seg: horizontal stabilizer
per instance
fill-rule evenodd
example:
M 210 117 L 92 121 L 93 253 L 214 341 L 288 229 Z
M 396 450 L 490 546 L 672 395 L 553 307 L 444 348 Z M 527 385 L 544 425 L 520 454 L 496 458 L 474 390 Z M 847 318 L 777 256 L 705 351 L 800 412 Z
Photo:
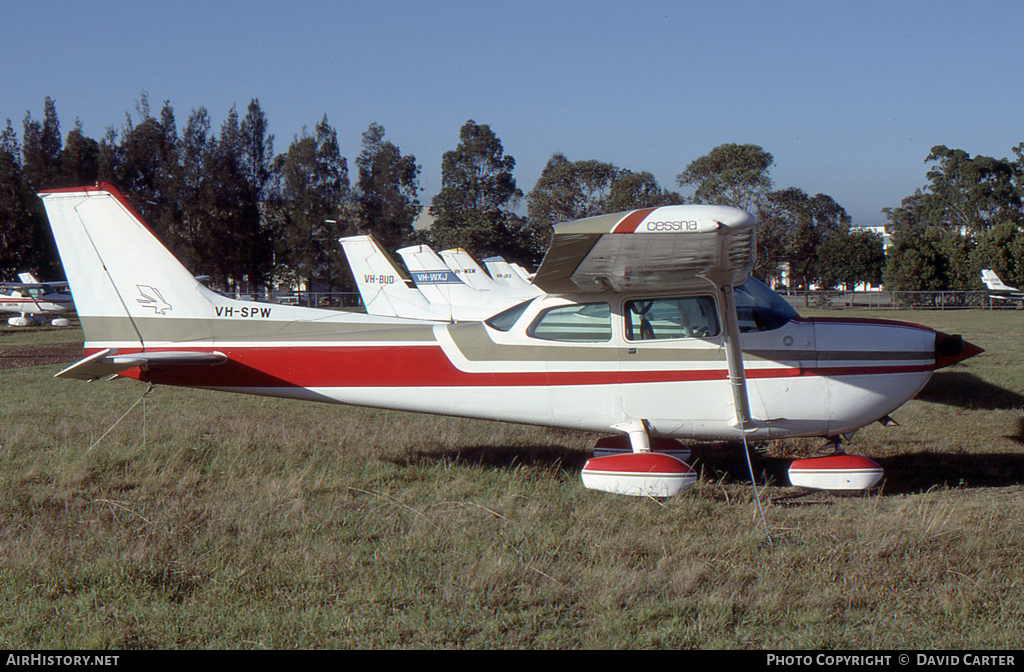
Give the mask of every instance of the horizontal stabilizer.
M 118 355 L 116 349 L 106 348 L 86 357 L 69 367 L 57 373 L 54 377 L 75 379 L 91 381 L 116 374 L 128 369 L 153 365 L 216 365 L 226 361 L 227 357 L 220 352 L 172 351 L 142 352 Z

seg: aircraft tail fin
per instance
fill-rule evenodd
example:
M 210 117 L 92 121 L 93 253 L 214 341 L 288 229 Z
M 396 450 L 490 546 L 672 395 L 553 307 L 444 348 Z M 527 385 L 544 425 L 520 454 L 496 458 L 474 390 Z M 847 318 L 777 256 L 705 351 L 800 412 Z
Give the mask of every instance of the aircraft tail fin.
M 525 299 L 527 297 L 478 290 L 463 281 L 457 273 L 449 268 L 443 259 L 427 245 L 417 245 L 398 250 L 416 285 L 430 303 L 436 306 L 446 306 L 451 313 L 454 320 L 482 320 Z
M 112 185 L 100 184 L 96 186 L 53 190 L 40 193 L 86 338 L 87 347 L 144 347 L 148 344 L 211 340 L 216 319 L 276 319 L 292 313 L 308 318 L 336 315 L 335 311 L 302 308 L 230 299 L 207 288 L 158 240 L 123 196 Z
M 139 326 L 140 319 L 154 316 L 177 317 L 210 316 L 213 312 L 208 289 L 201 285 L 156 238 L 120 193 L 110 185 L 102 184 L 97 186 L 48 191 L 40 193 L 67 278 L 74 292 L 76 307 L 88 340 L 110 340 L 138 344 L 145 340 Z
M 339 241 L 347 258 L 361 297 L 368 314 L 431 320 L 448 320 L 450 315 L 431 305 L 419 290 L 407 284 L 407 276 L 371 235 L 344 237 Z
M 489 276 L 465 250 L 461 248 L 440 251 L 440 256 L 448 268 L 456 272 L 468 285 L 480 291 L 492 291 L 500 289 L 502 285 Z
M 539 295 L 543 291 L 527 280 L 523 273 L 516 269 L 503 258 L 499 256 L 483 259 L 483 261 L 488 272 L 495 281 L 499 283 L 518 290 L 533 292 Z
M 982 275 L 982 279 L 987 288 L 991 290 L 1008 290 L 1014 289 L 1004 284 L 997 274 L 992 269 L 984 269 L 981 271 Z
M 445 264 L 442 258 L 427 245 L 416 245 L 397 250 L 409 271 L 417 288 L 430 303 L 437 305 L 449 305 L 467 303 L 466 296 L 476 294 L 475 290 L 465 284 L 461 278 Z
M 526 281 L 532 284 L 533 280 L 536 274 L 535 272 L 529 272 L 527 269 L 516 263 L 510 263 L 511 268 L 516 272 Z
M 22 283 L 30 284 L 40 284 L 39 282 L 33 274 L 29 272 L 25 272 L 17 274 Z

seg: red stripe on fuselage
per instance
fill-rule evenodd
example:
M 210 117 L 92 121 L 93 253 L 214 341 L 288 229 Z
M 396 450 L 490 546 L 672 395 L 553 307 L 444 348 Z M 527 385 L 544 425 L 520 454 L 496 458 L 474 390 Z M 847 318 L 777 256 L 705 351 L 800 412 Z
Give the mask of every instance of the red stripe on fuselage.
M 290 387 L 313 388 L 351 387 L 510 387 L 630 384 L 727 380 L 728 372 L 725 368 L 717 369 L 634 371 L 467 372 L 457 369 L 438 346 L 325 346 L 321 347 L 272 347 L 216 348 L 230 359 L 221 365 L 150 365 L 147 374 L 134 368 L 121 374 L 161 384 L 201 387 Z M 875 364 L 858 368 L 854 366 L 810 368 L 747 368 L 747 379 L 817 376 L 867 375 L 924 372 L 934 370 L 932 365 L 886 366 Z M 86 356 L 97 350 L 90 348 Z

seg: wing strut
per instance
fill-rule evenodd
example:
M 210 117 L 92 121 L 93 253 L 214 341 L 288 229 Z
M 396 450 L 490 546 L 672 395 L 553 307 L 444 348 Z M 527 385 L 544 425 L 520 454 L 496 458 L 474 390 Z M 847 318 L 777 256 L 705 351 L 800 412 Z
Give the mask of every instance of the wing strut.
M 752 425 L 749 404 L 738 324 L 738 316 L 735 303 L 734 290 L 732 284 L 719 284 L 718 288 L 721 304 L 721 315 L 724 328 L 724 342 L 729 373 L 729 377 L 735 409 L 735 424 L 742 430 L 746 430 Z
M 724 343 L 735 412 L 734 424 L 743 432 L 753 425 L 750 413 L 749 400 L 746 383 L 738 322 L 738 316 L 734 294 L 736 275 L 735 269 L 717 272 L 708 272 L 703 275 L 716 285 L 720 301 L 720 317 L 723 324 Z M 728 259 L 727 236 L 720 235 L 720 259 L 724 260 Z M 719 229 L 725 229 L 724 225 L 719 224 Z

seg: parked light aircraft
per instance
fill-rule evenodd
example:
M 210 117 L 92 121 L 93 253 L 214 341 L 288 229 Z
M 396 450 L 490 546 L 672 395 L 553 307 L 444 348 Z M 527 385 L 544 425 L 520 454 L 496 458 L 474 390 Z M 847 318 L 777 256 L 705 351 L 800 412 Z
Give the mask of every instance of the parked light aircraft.
M 1024 291 L 1017 288 L 1005 285 L 994 271 L 989 269 L 985 269 L 981 271 L 982 275 L 982 279 L 988 290 L 990 298 L 997 300 L 1008 301 L 1017 301 L 1024 302 Z
M 656 449 L 667 439 L 733 440 L 840 436 L 886 417 L 925 386 L 933 371 L 981 352 L 960 338 L 912 324 L 879 320 L 801 318 L 782 298 L 748 275 L 754 260 L 755 218 L 742 210 L 713 206 L 666 206 L 560 224 L 534 282 L 547 292 L 477 322 L 443 323 L 236 300 L 215 294 L 196 280 L 151 233 L 125 199 L 111 186 L 103 184 L 41 193 L 67 276 L 78 300 L 77 310 L 86 336 L 85 357 L 56 376 L 90 381 L 115 374 L 155 383 L 615 433 L 626 452 L 588 460 L 582 474 L 586 487 L 626 494 L 668 496 L 690 485 L 697 477 L 685 463 Z M 871 488 L 881 476 L 879 465 L 859 456 L 840 454 L 794 462 L 789 475 L 794 484 L 837 489 Z M 159 291 L 160 303 L 148 302 Z
M 480 292 L 465 284 L 458 274 L 447 268 L 436 254 L 426 246 L 422 254 L 431 265 L 417 264 L 409 277 L 371 235 L 360 235 L 340 239 L 367 313 L 373 315 L 448 322 L 482 320 L 521 301 L 522 296 L 505 296 L 487 292 Z M 410 247 L 405 253 L 412 254 Z
M 440 257 L 428 246 L 415 246 L 398 251 L 410 267 L 412 277 L 401 268 L 371 235 L 360 235 L 340 239 L 364 305 L 368 314 L 440 321 L 479 321 L 541 292 L 514 289 L 497 284 L 462 250 L 444 251 Z
M 416 245 L 397 250 L 411 274 L 414 282 L 430 303 L 435 305 L 474 306 L 478 312 L 485 312 L 492 315 L 527 298 L 527 294 L 506 288 L 488 279 L 478 278 L 471 282 L 469 278 L 474 273 L 465 273 L 460 263 L 453 264 L 454 268 L 428 246 Z
M 482 269 L 469 253 L 462 248 L 440 251 L 440 256 L 447 266 L 462 278 L 467 284 L 480 291 L 522 299 L 535 297 L 543 293 L 541 289 L 531 284 L 519 285 L 499 282 Z
M 0 312 L 18 313 L 18 316 L 9 318 L 7 323 L 12 326 L 28 326 L 38 324 L 40 319 L 46 316 L 52 317 L 52 326 L 68 326 L 71 322 L 59 315 L 74 307 L 71 295 L 57 290 L 68 288 L 68 282 L 51 282 L 41 283 L 30 273 L 19 273 L 20 282 L 4 282 L 0 284 Z
M 507 262 L 503 257 L 496 256 L 483 259 L 483 263 L 491 277 L 497 282 L 513 287 L 542 293 L 544 292 L 532 284 L 532 277 L 520 266 Z

